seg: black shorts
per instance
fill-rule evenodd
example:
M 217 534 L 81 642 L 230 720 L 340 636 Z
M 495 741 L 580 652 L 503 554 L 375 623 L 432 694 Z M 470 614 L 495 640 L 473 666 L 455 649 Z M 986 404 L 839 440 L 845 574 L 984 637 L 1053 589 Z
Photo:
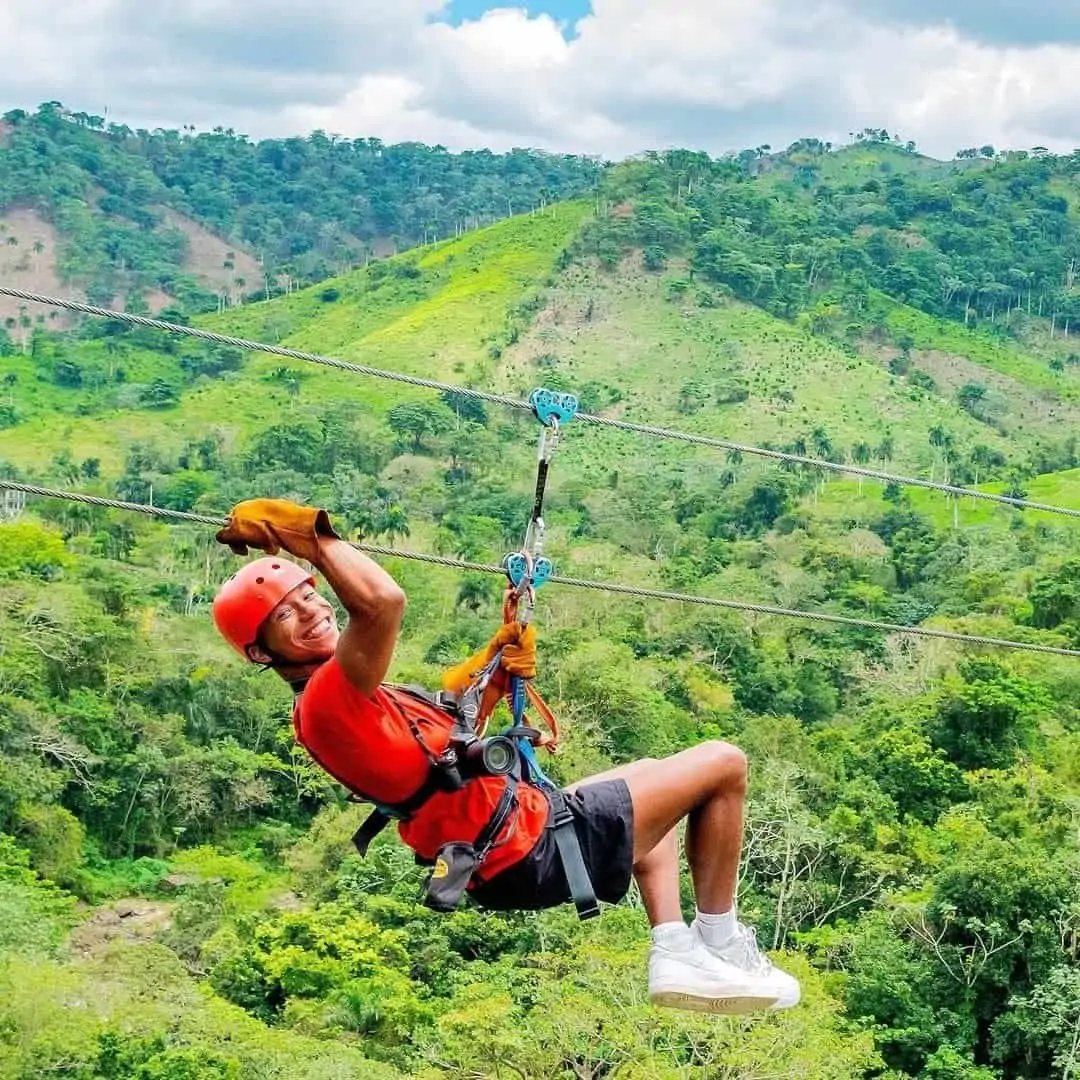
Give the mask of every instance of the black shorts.
M 573 818 L 583 858 L 598 900 L 615 903 L 625 896 L 630 886 L 634 846 L 633 809 L 628 787 L 623 779 L 615 779 L 584 785 L 565 797 Z M 554 907 L 571 901 L 570 891 L 560 858 L 549 813 L 548 825 L 529 854 L 488 881 L 470 890 L 468 895 L 482 907 L 494 910 L 536 910 Z

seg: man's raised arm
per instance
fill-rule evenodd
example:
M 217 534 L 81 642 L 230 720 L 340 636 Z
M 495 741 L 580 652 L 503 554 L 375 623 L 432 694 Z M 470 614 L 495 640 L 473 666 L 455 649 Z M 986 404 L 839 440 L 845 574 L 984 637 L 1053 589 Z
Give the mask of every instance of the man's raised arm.
M 389 574 L 371 559 L 342 539 L 320 536 L 314 564 L 324 576 L 348 614 L 348 621 L 336 648 L 336 657 L 349 681 L 364 694 L 371 695 L 384 680 L 390 665 L 406 607 L 405 593 Z

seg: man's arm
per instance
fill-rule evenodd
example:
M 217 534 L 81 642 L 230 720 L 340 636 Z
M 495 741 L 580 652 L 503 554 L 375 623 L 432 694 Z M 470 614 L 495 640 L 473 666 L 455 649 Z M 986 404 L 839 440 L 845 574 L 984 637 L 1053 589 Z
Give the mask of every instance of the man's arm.
M 390 665 L 406 607 L 406 595 L 391 576 L 372 560 L 346 542 L 338 539 L 319 536 L 316 566 L 325 577 L 348 614 L 348 621 L 336 647 L 336 657 L 350 683 L 366 695 L 371 695 L 383 681 Z

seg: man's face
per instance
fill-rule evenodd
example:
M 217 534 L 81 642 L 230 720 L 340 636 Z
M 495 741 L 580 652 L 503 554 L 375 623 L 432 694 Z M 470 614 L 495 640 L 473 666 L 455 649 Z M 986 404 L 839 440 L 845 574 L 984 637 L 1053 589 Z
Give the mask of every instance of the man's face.
M 331 604 L 309 583 L 302 583 L 284 597 L 267 618 L 261 628 L 260 639 L 264 646 L 278 658 L 291 664 L 302 665 L 327 660 L 333 655 L 339 636 L 335 612 Z

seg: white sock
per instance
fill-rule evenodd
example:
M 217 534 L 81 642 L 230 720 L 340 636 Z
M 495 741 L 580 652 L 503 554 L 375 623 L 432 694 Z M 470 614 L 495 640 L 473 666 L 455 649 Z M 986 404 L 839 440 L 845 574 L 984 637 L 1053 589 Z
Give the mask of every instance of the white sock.
M 696 922 L 701 936 L 705 944 L 713 948 L 721 948 L 736 936 L 737 926 L 736 908 L 733 906 L 728 912 L 717 914 L 696 912 Z
M 651 935 L 653 944 L 666 949 L 677 950 L 686 948 L 689 944 L 690 935 L 689 930 L 685 923 L 680 921 L 660 924 L 652 928 Z

